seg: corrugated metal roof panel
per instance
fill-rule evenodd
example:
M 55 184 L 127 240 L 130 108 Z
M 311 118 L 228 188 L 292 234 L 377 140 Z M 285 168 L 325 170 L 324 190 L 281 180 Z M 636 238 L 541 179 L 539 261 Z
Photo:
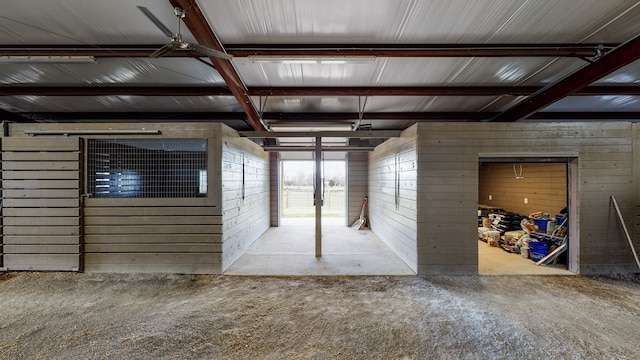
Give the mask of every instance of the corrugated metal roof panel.
M 605 96 L 575 96 L 567 97 L 543 109 L 543 111 L 574 112 L 614 112 L 619 111 L 640 112 L 640 96 L 621 95 L 623 96 L 603 95 Z
M 632 34 L 640 32 L 640 25 L 637 21 L 640 11 L 637 1 L 619 0 L 593 0 L 571 1 L 541 0 L 472 0 L 429 1 L 395 0 L 317 0 L 278 1 L 244 0 L 235 1 L 212 0 L 200 4 L 223 43 L 431 43 L 520 43 L 575 42 L 597 39 L 603 42 L 619 42 L 627 40 Z M 626 11 L 627 16 L 619 16 Z
M 161 58 L 157 59 L 145 58 L 100 58 L 96 63 L 76 64 L 3 64 L 0 68 L 0 84 L 106 84 L 201 84 L 224 85 L 224 81 L 216 70 L 194 59 Z
M 366 108 L 366 112 L 407 112 L 416 111 L 421 112 L 425 111 L 436 112 L 444 112 L 459 111 L 463 112 L 470 111 L 479 111 L 498 99 L 500 97 L 487 97 L 483 96 L 467 97 L 418 97 L 414 96 L 400 97 L 389 97 L 380 96 L 369 98 Z
M 69 0 L 65 1 L 17 0 L 3 0 L 0 27 L 0 44 L 10 45 L 57 44 L 86 45 L 109 44 L 164 44 L 170 40 L 135 6 L 144 6 L 154 13 L 158 19 L 173 31 L 177 28 L 177 21 L 170 3 L 166 1 L 142 0 L 131 1 L 127 0 Z M 191 42 L 196 41 L 186 27 L 182 26 L 184 40 Z
M 241 108 L 233 96 L 177 97 L 145 96 L 120 96 L 76 97 L 42 96 L 10 96 L 0 97 L 0 108 L 14 112 L 123 112 L 127 111 L 140 112 L 158 112 L 162 111 L 175 112 L 242 112 Z
M 640 61 L 636 61 L 610 74 L 595 82 L 594 81 L 594 85 L 619 84 L 636 84 L 640 83 Z
M 274 97 L 263 98 L 262 102 L 266 101 L 266 105 L 263 109 L 267 112 L 358 112 L 358 98 L 349 96 L 337 96 L 333 97 L 327 96 L 311 96 L 289 97 L 274 96 Z M 260 104 L 260 99 L 257 97 L 252 97 L 254 104 Z
M 377 58 L 374 63 L 337 64 L 252 63 L 248 58 L 237 58 L 233 60 L 248 86 L 414 86 L 463 84 L 468 85 L 489 85 L 512 84 L 541 85 L 552 82 L 587 64 L 583 60 L 566 58 L 512 58 Z

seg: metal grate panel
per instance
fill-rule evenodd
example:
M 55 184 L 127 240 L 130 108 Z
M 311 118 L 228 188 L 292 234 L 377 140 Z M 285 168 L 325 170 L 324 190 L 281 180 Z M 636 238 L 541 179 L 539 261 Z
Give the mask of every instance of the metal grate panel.
M 88 192 L 95 198 L 184 198 L 205 197 L 207 193 L 207 139 L 89 139 L 88 144 Z

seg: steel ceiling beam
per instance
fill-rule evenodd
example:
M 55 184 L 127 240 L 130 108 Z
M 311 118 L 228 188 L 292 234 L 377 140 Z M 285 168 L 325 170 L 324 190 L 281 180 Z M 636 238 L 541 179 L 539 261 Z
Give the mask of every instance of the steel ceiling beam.
M 31 119 L 15 113 L 0 109 L 0 121 L 25 122 L 24 123 L 34 122 L 35 121 Z
M 369 131 L 361 130 L 356 131 L 282 131 L 278 132 L 268 131 L 240 131 L 238 135 L 250 138 L 286 138 L 309 137 L 323 137 L 346 138 L 384 138 L 399 137 L 401 133 L 401 130 L 373 130 Z
M 497 122 L 510 122 L 520 120 L 528 117 L 549 105 L 587 86 L 597 80 L 639 59 L 640 59 L 640 35 L 617 47 L 589 64 L 558 81 L 545 87 L 522 101 L 518 104 L 503 112 L 489 121 Z
M 233 66 L 230 60 L 223 59 L 215 57 L 209 57 L 215 67 L 243 109 L 246 114 L 246 119 L 250 126 L 258 131 L 266 129 L 261 122 L 260 117 L 249 96 L 245 85 Z M 169 0 L 174 7 L 181 7 L 187 11 L 186 16 L 182 19 L 184 23 L 199 44 L 216 50 L 224 52 L 225 50 L 210 26 L 196 1 L 190 0 Z
M 138 86 L 102 85 L 80 86 L 35 86 L 13 85 L 2 85 L 0 88 L 0 96 L 13 96 L 22 95 L 45 96 L 99 96 L 120 95 L 143 96 L 233 96 L 233 94 L 227 87 L 211 86 Z
M 13 45 L 6 45 L 0 46 L 0 56 L 93 56 L 97 58 L 108 58 L 139 57 L 146 58 L 166 44 L 148 45 L 103 45 L 97 46 L 45 45 L 31 45 L 27 46 Z M 190 50 L 177 50 L 164 55 L 162 57 L 189 57 L 198 58 L 205 57 L 201 54 Z
M 292 57 L 301 56 L 366 56 L 389 57 L 577 57 L 581 58 L 588 57 L 593 57 L 603 53 L 616 45 L 588 44 L 454 44 L 362 44 L 272 44 L 267 45 L 245 44 L 225 44 L 225 50 L 236 57 L 263 56 L 288 56 Z
M 397 87 L 248 87 L 250 96 L 528 96 L 540 90 L 543 86 L 413 86 L 407 86 Z M 571 95 L 640 95 L 640 86 L 614 85 L 612 86 L 591 86 L 580 90 Z
M 109 121 L 128 121 L 132 120 L 154 122 L 199 121 L 234 121 L 246 119 L 246 114 L 241 112 L 187 112 L 55 112 L 26 112 L 11 115 L 20 116 L 28 121 L 50 122 Z M 363 120 L 421 121 L 485 121 L 497 116 L 499 112 L 377 112 L 377 113 L 363 113 Z M 332 113 L 278 113 L 270 112 L 264 114 L 264 120 L 287 123 L 295 122 L 306 123 L 310 122 L 323 123 L 356 121 L 359 117 L 358 112 Z M 640 112 L 539 112 L 528 118 L 534 120 L 640 120 Z
M 253 44 L 228 44 L 224 46 L 228 53 L 237 57 L 245 57 L 254 55 L 267 56 L 368 56 L 391 57 L 570 57 L 587 58 L 596 56 L 618 46 L 618 44 L 496 44 L 489 45 L 477 44 L 395 44 L 391 45 L 377 44 L 298 44 L 294 45 L 290 44 L 259 45 Z M 0 56 L 67 56 L 124 57 L 147 57 L 165 44 L 147 44 L 129 45 L 114 44 L 108 45 L 79 46 L 75 45 L 6 45 L 0 46 Z M 162 57 L 204 57 L 200 53 L 187 50 L 177 50 Z
M 247 89 L 248 96 L 528 96 L 542 89 L 542 86 L 419 86 L 417 87 L 251 87 Z M 230 96 L 234 94 L 226 87 L 202 85 L 180 86 L 141 86 L 117 85 L 61 86 L 1 85 L 0 90 L 0 96 L 32 95 L 37 96 L 96 96 L 119 95 L 148 96 Z M 579 90 L 570 95 L 592 96 L 601 95 L 640 95 L 640 86 L 613 85 L 611 86 L 590 86 Z

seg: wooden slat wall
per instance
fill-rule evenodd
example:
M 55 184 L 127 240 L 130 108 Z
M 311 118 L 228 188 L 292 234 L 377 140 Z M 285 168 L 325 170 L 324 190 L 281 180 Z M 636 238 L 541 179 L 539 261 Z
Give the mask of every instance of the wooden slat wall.
M 508 211 L 524 215 L 540 211 L 553 215 L 559 214 L 561 210 L 567 206 L 567 163 L 483 163 L 480 165 L 479 184 L 479 203 L 502 208 Z M 522 164 L 522 175 L 525 179 L 516 179 L 514 172 L 514 164 L 516 169 L 516 174 L 520 174 L 520 168 Z M 524 198 L 528 198 L 528 203 L 524 204 Z M 493 197 L 489 201 L 489 195 Z
M 634 271 L 633 258 L 619 228 L 609 221 L 610 208 L 609 199 L 612 194 L 616 196 L 627 219 L 634 213 L 636 191 L 634 184 L 633 133 L 636 127 L 628 122 L 591 122 L 581 123 L 520 122 L 516 123 L 423 123 L 417 124 L 419 166 L 418 179 L 420 195 L 418 230 L 420 236 L 418 244 L 418 274 L 477 273 L 477 245 L 476 240 L 478 189 L 478 153 L 502 154 L 525 153 L 545 154 L 558 153 L 577 153 L 579 157 L 578 221 L 580 229 L 580 239 L 571 239 L 570 250 L 579 255 L 579 272 L 584 274 Z
M 100 201 L 104 199 L 87 199 L 85 209 L 85 259 L 87 271 L 104 272 L 164 272 L 187 273 L 220 273 L 222 218 L 216 206 L 182 206 L 172 203 L 172 199 L 163 199 L 164 206 L 157 203 L 134 205 Z
M 9 138 L 2 139 L 3 245 L 0 253 L 4 254 L 3 266 L 10 270 L 63 271 L 82 271 L 81 244 L 82 231 L 80 210 L 81 141 L 76 138 Z
M 347 199 L 348 203 L 346 220 L 348 225 L 352 224 L 355 220 L 359 218 L 361 211 L 364 197 L 368 195 L 368 153 L 364 152 L 353 152 L 347 154 Z M 361 140 L 358 139 L 350 139 L 350 145 L 357 146 Z M 365 217 L 368 218 L 368 206 L 365 209 Z
M 369 217 L 371 229 L 377 235 L 410 267 L 416 272 L 418 263 L 417 254 L 417 176 L 416 127 L 404 131 L 400 138 L 390 139 L 377 147 L 369 156 Z
M 221 124 L 187 124 L 182 129 L 166 128 L 171 125 L 156 125 L 167 138 L 202 138 L 204 133 L 208 138 L 208 197 L 198 198 L 101 199 L 93 198 L 86 199 L 84 211 L 85 225 L 85 267 L 88 272 L 157 272 L 203 274 L 221 274 L 222 254 L 222 214 L 219 199 L 219 170 L 220 166 L 219 151 Z M 146 124 L 147 128 L 154 128 Z
M 268 229 L 271 221 L 270 214 L 270 188 L 269 155 L 259 146 L 246 138 L 239 138 L 237 132 L 226 127 L 222 139 L 222 184 L 223 206 L 223 252 L 222 265 L 224 271 L 244 253 L 254 241 Z M 244 164 L 244 187 L 243 184 L 243 162 Z

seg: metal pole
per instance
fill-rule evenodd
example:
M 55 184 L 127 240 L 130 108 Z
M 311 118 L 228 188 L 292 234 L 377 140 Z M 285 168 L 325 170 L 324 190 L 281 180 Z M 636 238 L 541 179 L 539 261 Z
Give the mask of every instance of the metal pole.
M 322 242 L 321 221 L 322 199 L 321 197 L 322 193 L 322 176 L 321 172 L 322 168 L 322 137 L 315 137 L 315 163 L 316 167 L 315 176 L 315 182 L 316 186 L 315 191 L 315 218 L 316 222 L 315 227 L 315 245 L 316 243 L 315 257 L 322 257 Z
M 636 250 L 625 223 L 620 210 L 617 202 L 613 194 L 610 198 L 612 203 L 613 203 L 615 209 L 619 220 L 623 228 L 626 237 L 628 241 L 632 251 L 635 260 L 637 265 L 640 269 L 640 260 L 638 257 Z

